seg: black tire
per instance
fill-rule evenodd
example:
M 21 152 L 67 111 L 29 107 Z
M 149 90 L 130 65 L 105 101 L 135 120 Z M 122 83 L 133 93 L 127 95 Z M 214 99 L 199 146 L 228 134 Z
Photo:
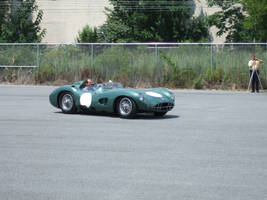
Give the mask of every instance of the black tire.
M 76 113 L 76 109 L 77 111 L 75 104 L 74 95 L 70 92 L 64 92 L 60 95 L 59 100 L 59 105 L 63 113 L 71 114 Z
M 163 116 L 168 112 L 154 112 L 154 115 L 159 117 Z
M 136 105 L 135 103 L 131 98 L 127 97 L 123 97 L 121 98 L 117 101 L 116 107 L 117 111 L 117 112 L 121 118 L 131 118 L 135 116 L 136 114 Z

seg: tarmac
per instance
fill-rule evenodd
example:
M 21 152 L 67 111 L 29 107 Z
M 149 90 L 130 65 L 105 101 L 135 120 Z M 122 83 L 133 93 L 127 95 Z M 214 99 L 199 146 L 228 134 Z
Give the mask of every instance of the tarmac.
M 113 115 L 101 114 L 97 115 L 87 114 L 64 114 L 49 104 L 48 97 L 55 87 L 45 86 L 18 86 L 0 85 L 0 200 L 71 200 L 75 199 L 106 200 L 175 200 L 180 199 L 191 200 L 262 200 L 267 198 L 267 92 L 252 94 L 247 92 L 223 91 L 174 90 L 176 98 L 176 104 L 173 110 L 163 117 L 156 117 L 149 115 L 140 115 L 133 119 L 122 119 Z

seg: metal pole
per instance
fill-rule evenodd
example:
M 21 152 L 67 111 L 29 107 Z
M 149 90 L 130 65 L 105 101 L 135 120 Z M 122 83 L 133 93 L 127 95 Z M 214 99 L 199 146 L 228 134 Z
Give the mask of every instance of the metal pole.
M 259 82 L 262 89 L 264 92 L 263 86 L 260 79 L 259 75 L 257 71 L 255 71 Z
M 37 68 L 41 67 L 40 66 L 40 53 L 39 44 L 37 44 Z
M 210 48 L 211 50 L 210 55 L 211 53 L 210 58 L 210 67 L 212 72 L 213 68 L 213 47 L 211 42 L 211 47 Z
M 155 46 L 155 53 L 156 65 L 158 65 L 158 52 L 157 43 Z
M 95 45 L 91 44 L 91 67 L 93 67 L 94 63 L 94 46 Z
M 40 66 L 40 54 L 39 43 L 37 43 L 36 50 L 36 61 L 37 63 L 36 64 L 38 72 L 38 77 L 37 75 L 38 78 L 37 79 L 39 78 Z M 38 80 L 37 81 L 35 77 L 35 81 L 37 84 L 38 81 Z
M 265 60 L 266 64 L 266 74 L 265 81 L 267 78 L 267 42 L 266 44 L 266 62 Z M 266 82 L 267 84 L 267 81 Z

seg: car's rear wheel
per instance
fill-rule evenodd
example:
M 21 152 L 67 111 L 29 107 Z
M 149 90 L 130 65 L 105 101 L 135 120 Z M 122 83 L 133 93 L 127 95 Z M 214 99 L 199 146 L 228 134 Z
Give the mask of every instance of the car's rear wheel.
M 156 116 L 160 116 L 158 117 L 163 116 L 168 112 L 154 112 L 155 117 Z
M 135 116 L 136 112 L 136 105 L 135 103 L 131 98 L 127 97 L 123 97 L 117 101 L 117 111 L 120 117 L 125 118 L 130 118 Z
M 70 92 L 64 92 L 60 95 L 59 100 L 59 104 L 61 109 L 63 113 L 71 114 L 76 112 L 76 109 L 74 97 L 72 93 Z

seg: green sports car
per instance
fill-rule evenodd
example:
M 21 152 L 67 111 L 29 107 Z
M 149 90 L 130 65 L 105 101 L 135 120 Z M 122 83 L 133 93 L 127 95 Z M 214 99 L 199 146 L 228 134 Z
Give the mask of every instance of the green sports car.
M 170 91 L 163 89 L 141 89 L 123 88 L 122 84 L 115 82 L 111 82 L 99 84 L 94 84 L 89 87 L 85 87 L 83 80 L 70 85 L 62 86 L 56 89 L 50 94 L 49 99 L 51 104 L 56 107 L 61 109 L 65 113 L 73 113 L 78 112 L 84 110 L 95 112 L 100 112 L 117 113 L 121 117 L 125 118 L 129 118 L 133 117 L 137 113 L 153 113 L 157 116 L 163 116 L 174 107 L 175 101 L 174 94 Z

